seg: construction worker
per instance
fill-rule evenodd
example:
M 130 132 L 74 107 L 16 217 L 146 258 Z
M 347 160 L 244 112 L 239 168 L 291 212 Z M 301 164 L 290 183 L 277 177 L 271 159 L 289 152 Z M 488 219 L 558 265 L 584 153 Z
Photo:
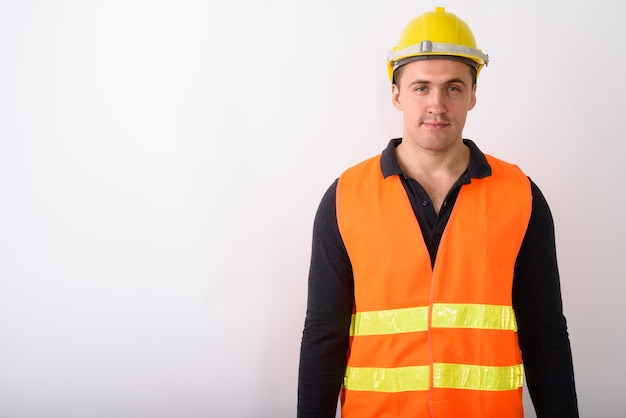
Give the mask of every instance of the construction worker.
M 315 218 L 306 317 L 301 347 L 298 393 L 298 418 L 335 418 L 338 396 L 344 418 L 419 417 L 456 418 L 523 418 L 522 395 L 524 375 L 538 418 L 578 417 L 571 351 L 565 318 L 563 314 L 552 217 L 541 191 L 518 167 L 483 153 L 474 142 L 461 136 L 468 112 L 476 105 L 476 80 L 489 57 L 477 48 L 473 34 L 463 20 L 439 7 L 416 18 L 407 25 L 388 58 L 388 71 L 392 86 L 392 103 L 403 115 L 403 138 L 392 139 L 383 153 L 347 169 L 325 193 Z

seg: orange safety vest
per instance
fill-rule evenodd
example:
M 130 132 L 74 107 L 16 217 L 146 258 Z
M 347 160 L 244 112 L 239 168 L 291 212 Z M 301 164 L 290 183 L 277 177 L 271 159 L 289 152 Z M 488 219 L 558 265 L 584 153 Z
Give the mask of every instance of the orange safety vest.
M 454 418 L 523 418 L 522 397 L 523 370 L 512 301 L 512 286 L 515 262 L 530 219 L 532 199 L 529 180 L 518 167 L 487 155 L 493 174 L 462 186 L 439 246 L 436 260 L 433 267 L 417 220 L 399 176 L 382 177 L 379 155 L 349 169 L 340 177 L 337 189 L 337 218 L 340 232 L 352 264 L 354 279 L 354 301 L 348 358 L 341 398 L 343 418 L 421 417 Z

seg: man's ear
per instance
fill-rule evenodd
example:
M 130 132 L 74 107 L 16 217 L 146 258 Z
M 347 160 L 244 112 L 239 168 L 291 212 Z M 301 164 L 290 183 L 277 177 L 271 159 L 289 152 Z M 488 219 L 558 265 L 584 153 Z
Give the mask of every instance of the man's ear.
M 472 89 L 472 91 L 469 106 L 468 110 L 472 110 L 475 106 L 477 101 L 476 94 L 477 85 L 475 82 L 472 88 Z
M 400 99 L 400 88 L 395 83 L 393 84 L 392 85 L 392 103 L 395 108 L 399 110 L 402 110 L 402 105 Z

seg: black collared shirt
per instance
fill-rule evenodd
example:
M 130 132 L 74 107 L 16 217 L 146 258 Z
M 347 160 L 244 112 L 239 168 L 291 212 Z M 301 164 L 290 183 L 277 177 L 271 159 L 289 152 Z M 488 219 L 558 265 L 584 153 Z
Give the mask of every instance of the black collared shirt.
M 518 334 L 526 375 L 526 381 L 538 418 L 577 418 L 578 414 L 570 345 L 565 318 L 563 314 L 552 217 L 546 201 L 538 187 L 531 181 L 533 203 L 529 224 L 516 261 L 512 293 L 518 328 Z M 301 347 L 298 389 L 298 418 L 335 418 L 337 399 L 346 365 L 349 329 L 353 305 L 353 284 L 352 268 L 338 228 L 335 212 L 337 179 L 327 191 L 322 199 L 314 221 L 312 254 L 309 275 L 307 311 Z M 402 172 L 394 152 L 401 139 L 393 139 L 380 157 L 383 176 L 399 175 L 411 202 L 433 263 L 436 257 L 439 243 L 460 189 L 472 179 L 491 175 L 491 169 L 484 155 L 471 140 L 463 140 L 470 149 L 470 160 L 468 168 L 451 188 L 438 214 L 433 207 L 431 199 L 419 183 Z

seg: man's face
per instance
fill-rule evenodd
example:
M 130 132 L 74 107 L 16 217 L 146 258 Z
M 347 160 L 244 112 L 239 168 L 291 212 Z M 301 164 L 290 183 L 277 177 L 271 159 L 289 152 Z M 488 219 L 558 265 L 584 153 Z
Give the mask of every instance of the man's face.
M 467 112 L 473 108 L 476 102 L 475 87 L 472 82 L 472 76 L 468 65 L 460 62 L 447 59 L 429 59 L 416 61 L 406 64 L 399 82 L 401 86 L 392 85 L 392 101 L 395 107 L 402 111 L 404 123 L 403 134 L 403 141 L 427 151 L 444 151 L 462 143 L 462 132 L 466 120 Z

